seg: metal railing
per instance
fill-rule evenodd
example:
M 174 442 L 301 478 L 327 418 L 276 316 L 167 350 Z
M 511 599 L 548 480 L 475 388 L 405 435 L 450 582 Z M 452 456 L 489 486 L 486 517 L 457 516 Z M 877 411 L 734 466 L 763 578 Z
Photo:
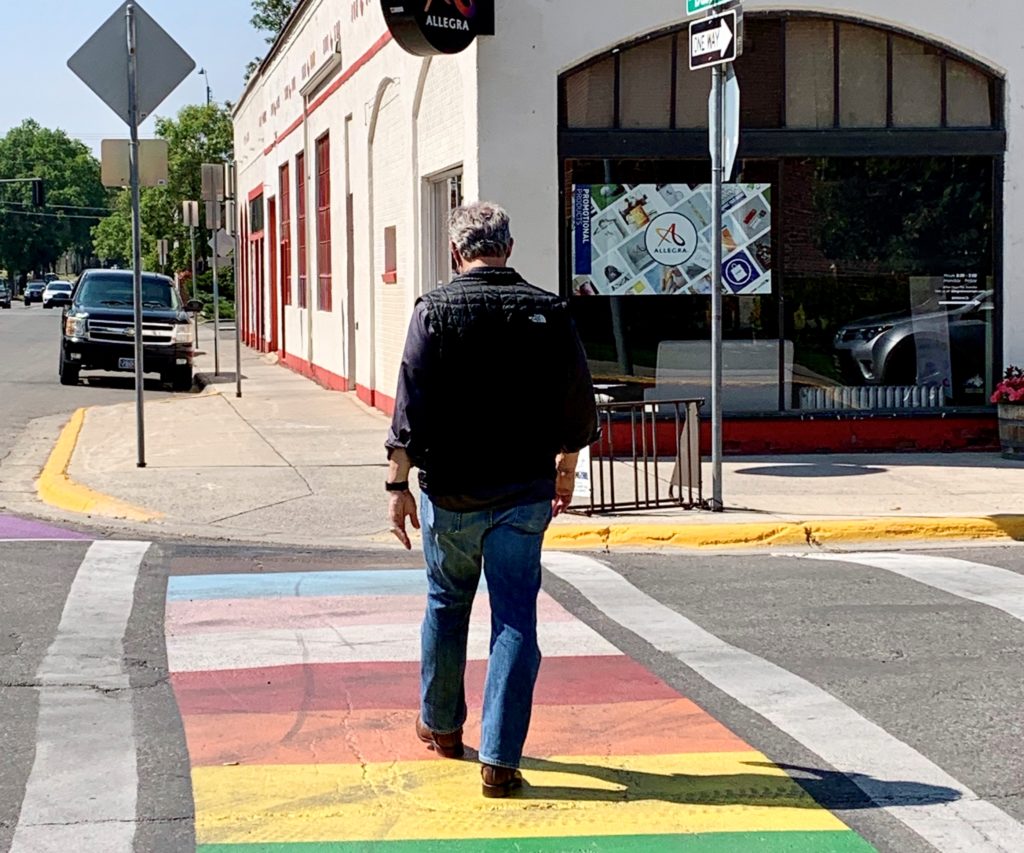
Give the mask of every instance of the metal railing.
M 591 448 L 589 469 L 591 493 L 589 506 L 582 504 L 580 510 L 587 514 L 654 509 L 670 507 L 689 509 L 706 508 L 702 487 L 700 410 L 705 401 L 700 398 L 636 402 L 599 402 L 597 406 L 601 437 Z M 662 479 L 670 463 L 672 468 L 667 480 Z

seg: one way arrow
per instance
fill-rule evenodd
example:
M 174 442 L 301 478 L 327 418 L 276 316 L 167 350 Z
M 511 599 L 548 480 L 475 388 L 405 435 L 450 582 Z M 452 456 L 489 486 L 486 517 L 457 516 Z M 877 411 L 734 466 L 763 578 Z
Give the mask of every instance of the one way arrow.
M 725 18 L 722 18 L 718 33 L 720 43 L 720 56 L 724 58 L 733 40 L 733 32 L 729 27 Z

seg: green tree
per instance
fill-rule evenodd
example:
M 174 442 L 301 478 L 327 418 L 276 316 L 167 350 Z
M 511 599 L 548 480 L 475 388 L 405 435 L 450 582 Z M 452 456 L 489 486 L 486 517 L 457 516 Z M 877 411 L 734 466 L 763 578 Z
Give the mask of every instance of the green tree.
M 32 120 L 27 120 L 0 139 L 0 178 L 42 178 L 46 189 L 46 207 L 40 211 L 31 206 L 31 186 L 26 183 L 0 185 L 0 263 L 12 274 L 52 268 L 61 255 L 69 251 L 85 255 L 92 254 L 91 227 L 99 210 L 108 207 L 108 194 L 100 180 L 100 165 L 85 145 L 69 138 L 64 131 L 44 128 Z
M 205 163 L 228 163 L 233 157 L 233 128 L 229 111 L 225 105 L 185 105 L 174 118 L 157 118 L 156 134 L 168 142 L 168 184 L 162 187 L 142 188 L 140 204 L 143 260 L 146 269 L 157 270 L 157 239 L 168 239 L 172 245 L 169 270 L 190 270 L 190 249 L 188 229 L 180 221 L 181 201 L 198 200 L 201 192 L 201 166 Z M 99 256 L 107 260 L 128 264 L 132 255 L 131 207 L 129 191 L 122 191 L 111 215 L 94 227 L 93 234 Z M 197 253 L 204 262 L 210 252 L 202 228 L 197 238 Z
M 283 28 L 286 21 L 295 7 L 296 0 L 253 0 L 252 5 L 254 12 L 251 23 L 257 30 L 266 33 L 266 39 L 267 43 L 273 43 Z

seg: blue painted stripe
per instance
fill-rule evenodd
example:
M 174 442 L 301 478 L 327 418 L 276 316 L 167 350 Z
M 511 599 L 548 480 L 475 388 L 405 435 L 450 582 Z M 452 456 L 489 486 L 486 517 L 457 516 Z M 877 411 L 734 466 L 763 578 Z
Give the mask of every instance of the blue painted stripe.
M 238 598 L 396 595 L 425 595 L 427 590 L 425 569 L 407 570 L 376 570 L 246 574 L 177 575 L 168 579 L 168 601 L 178 601 Z

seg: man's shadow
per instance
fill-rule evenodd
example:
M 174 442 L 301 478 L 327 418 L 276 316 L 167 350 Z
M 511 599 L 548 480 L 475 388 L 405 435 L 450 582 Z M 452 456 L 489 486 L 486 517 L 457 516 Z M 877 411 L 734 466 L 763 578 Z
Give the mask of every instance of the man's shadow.
M 753 772 L 721 775 L 663 774 L 595 765 L 524 758 L 522 765 L 526 778 L 520 797 L 529 799 L 606 802 L 619 802 L 653 800 L 676 804 L 720 806 L 763 806 L 801 808 L 825 807 L 830 810 L 868 809 L 898 806 L 918 806 L 954 802 L 963 795 L 955 789 L 905 780 L 879 780 L 865 774 L 849 773 L 792 765 L 745 761 L 746 766 L 783 769 L 788 775 L 770 775 Z M 589 777 L 614 786 L 613 790 L 584 787 L 531 785 L 528 778 L 531 770 Z

